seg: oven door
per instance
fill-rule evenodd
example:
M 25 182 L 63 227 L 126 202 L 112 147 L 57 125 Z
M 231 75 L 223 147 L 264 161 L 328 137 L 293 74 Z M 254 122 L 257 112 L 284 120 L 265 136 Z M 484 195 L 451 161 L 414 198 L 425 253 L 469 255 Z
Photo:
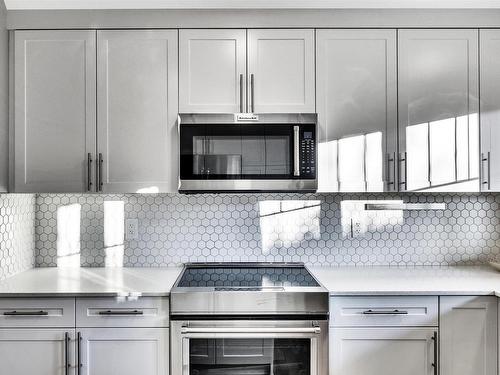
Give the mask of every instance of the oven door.
M 172 321 L 172 352 L 171 365 L 172 375 L 327 375 L 328 364 L 327 335 L 328 326 L 326 321 L 244 321 L 240 320 L 222 321 Z

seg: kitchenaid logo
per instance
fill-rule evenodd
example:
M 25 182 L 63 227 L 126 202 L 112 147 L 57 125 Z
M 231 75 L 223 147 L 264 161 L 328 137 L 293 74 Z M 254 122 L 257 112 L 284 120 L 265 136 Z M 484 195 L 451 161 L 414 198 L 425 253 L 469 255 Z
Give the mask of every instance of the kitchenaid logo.
M 236 114 L 235 115 L 235 120 L 236 122 L 243 121 L 259 121 L 259 116 L 254 114 L 248 113 L 238 113 Z

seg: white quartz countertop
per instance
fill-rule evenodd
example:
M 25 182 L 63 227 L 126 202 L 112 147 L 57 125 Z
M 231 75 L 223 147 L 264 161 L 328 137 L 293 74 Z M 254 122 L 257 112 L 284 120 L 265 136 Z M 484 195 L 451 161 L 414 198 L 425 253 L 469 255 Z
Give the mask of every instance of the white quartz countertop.
M 309 269 L 324 287 L 328 289 L 331 295 L 496 295 L 500 297 L 500 273 L 489 266 L 473 267 L 408 267 L 404 268 L 386 267 L 310 267 Z
M 307 267 L 324 287 L 328 289 L 331 295 L 495 295 L 500 297 L 500 273 L 488 266 L 481 267 L 411 267 L 405 268 L 383 267 Z M 181 266 L 160 268 L 38 268 L 23 272 L 0 282 L 0 297 L 17 297 L 42 296 L 47 297 L 62 296 L 168 296 L 173 285 L 181 272 Z
M 170 291 L 182 269 L 178 267 L 168 267 L 164 268 L 36 268 L 15 275 L 0 282 L 0 297 L 43 296 L 47 297 L 80 296 L 168 296 Z

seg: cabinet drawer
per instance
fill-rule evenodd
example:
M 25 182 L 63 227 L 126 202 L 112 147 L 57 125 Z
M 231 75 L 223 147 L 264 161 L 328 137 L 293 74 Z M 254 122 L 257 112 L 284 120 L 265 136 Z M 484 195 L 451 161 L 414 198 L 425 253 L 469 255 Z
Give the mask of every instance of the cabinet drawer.
M 71 298 L 64 299 L 54 298 L 13 298 L 3 299 L 0 299 L 0 327 L 74 327 L 75 319 L 75 300 Z
M 369 297 L 332 297 L 330 301 L 330 308 L 331 312 L 330 323 L 331 326 L 438 326 L 438 297 L 426 296 L 409 297 L 385 296 L 371 296 Z
M 76 301 L 76 327 L 169 327 L 169 303 L 168 298 L 145 297 L 133 300 L 117 298 L 78 298 Z

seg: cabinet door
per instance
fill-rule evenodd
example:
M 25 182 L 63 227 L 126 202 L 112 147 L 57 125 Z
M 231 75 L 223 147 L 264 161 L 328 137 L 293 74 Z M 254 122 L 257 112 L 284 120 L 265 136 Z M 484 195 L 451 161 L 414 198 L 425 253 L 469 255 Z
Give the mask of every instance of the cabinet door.
M 434 373 L 434 356 L 436 352 L 434 336 L 436 330 L 428 328 L 332 328 L 330 336 L 330 375 L 430 375 Z
M 246 111 L 245 83 L 246 71 L 246 30 L 209 30 L 198 29 L 194 30 L 179 30 L 179 112 L 184 113 L 234 113 Z
M 248 78 L 249 112 L 262 113 L 315 113 L 315 66 L 314 43 L 314 30 L 306 29 L 260 29 L 258 30 L 248 30 Z
M 500 30 L 480 30 L 480 60 L 481 64 L 480 69 L 481 74 L 480 95 L 481 101 L 480 105 L 481 137 L 481 154 L 482 158 L 481 169 L 481 190 L 497 192 L 500 191 L 500 84 Z
M 490 296 L 446 296 L 440 298 L 440 328 L 441 336 L 440 343 L 441 375 L 495 375 L 497 367 L 497 298 Z
M 396 30 L 317 30 L 317 106 L 319 126 L 318 167 L 318 190 L 324 192 L 366 192 L 396 191 L 395 164 L 397 141 L 397 95 L 396 72 Z
M 15 115 L 14 191 L 19 192 L 83 192 L 88 190 L 88 175 L 88 154 L 94 155 L 95 149 L 95 78 L 95 31 L 49 31 L 16 31 L 15 36 Z
M 159 31 L 135 30 L 133 31 L 98 31 L 98 150 L 102 157 L 101 169 L 102 183 L 99 191 L 132 193 L 141 192 L 177 192 L 178 170 L 178 146 L 176 125 L 178 109 L 178 83 L 177 30 Z
M 30 374 L 45 375 L 71 375 L 75 373 L 74 330 L 34 329 L 0 329 L 0 353 L 1 373 L 12 375 L 26 375 Z M 68 333 L 68 340 L 64 339 Z M 69 365 L 67 371 L 65 365 Z
M 79 330 L 81 337 L 81 375 L 168 375 L 169 353 L 168 343 L 169 337 L 168 329 L 156 328 L 96 328 Z
M 478 107 L 478 30 L 458 30 L 399 30 L 399 124 L 400 178 L 401 190 L 414 191 L 439 191 L 456 192 L 463 191 L 474 192 L 479 190 L 479 140 Z

